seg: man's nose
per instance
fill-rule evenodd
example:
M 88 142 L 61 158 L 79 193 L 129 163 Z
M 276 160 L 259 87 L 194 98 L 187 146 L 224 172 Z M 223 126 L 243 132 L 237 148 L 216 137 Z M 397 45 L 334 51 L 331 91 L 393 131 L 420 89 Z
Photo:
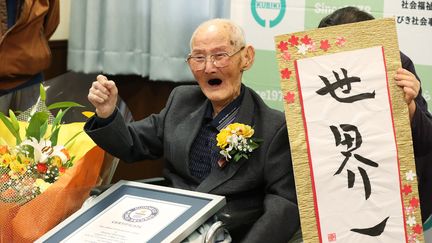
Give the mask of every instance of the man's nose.
M 208 58 L 206 58 L 205 65 L 205 71 L 206 73 L 210 73 L 215 72 L 217 68 L 216 68 L 214 59 L 210 57 Z

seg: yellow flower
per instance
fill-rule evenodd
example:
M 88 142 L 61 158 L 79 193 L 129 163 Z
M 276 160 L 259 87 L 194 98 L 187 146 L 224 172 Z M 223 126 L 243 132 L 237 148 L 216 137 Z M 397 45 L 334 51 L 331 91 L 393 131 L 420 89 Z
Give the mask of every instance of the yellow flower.
M 8 167 L 13 159 L 14 159 L 14 156 L 10 155 L 12 154 L 7 153 L 3 155 L 2 155 L 0 159 L 0 165 L 3 167 Z
M 221 148 L 222 149 L 224 149 L 227 145 L 228 144 L 227 141 L 228 138 L 231 134 L 230 130 L 224 129 L 223 129 L 218 133 L 216 138 L 217 142 L 217 146 Z
M 12 171 L 16 173 L 23 174 L 26 172 L 26 168 L 27 166 L 21 163 L 18 160 L 14 159 L 16 160 L 12 160 L 9 166 L 11 170 Z
M 254 131 L 251 126 L 243 124 L 237 123 L 235 123 L 231 125 L 235 125 L 235 129 L 237 130 L 237 135 L 241 135 L 245 137 L 246 138 L 251 138 L 254 133 Z
M 32 159 L 24 155 L 20 154 L 18 154 L 18 156 L 22 164 L 26 165 L 30 165 L 28 164 L 32 163 Z
M 60 168 L 62 165 L 62 161 L 60 157 L 59 156 L 55 156 L 53 157 L 52 158 L 52 164 L 58 168 Z

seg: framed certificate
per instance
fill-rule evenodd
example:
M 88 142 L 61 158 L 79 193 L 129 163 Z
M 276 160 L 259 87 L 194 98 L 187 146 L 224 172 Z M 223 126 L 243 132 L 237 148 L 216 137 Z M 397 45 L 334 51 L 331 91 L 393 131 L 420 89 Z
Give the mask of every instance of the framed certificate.
M 150 242 L 180 242 L 225 205 L 225 198 L 221 196 L 141 183 L 121 180 L 84 207 L 76 212 L 64 221 L 52 229 L 35 242 Z

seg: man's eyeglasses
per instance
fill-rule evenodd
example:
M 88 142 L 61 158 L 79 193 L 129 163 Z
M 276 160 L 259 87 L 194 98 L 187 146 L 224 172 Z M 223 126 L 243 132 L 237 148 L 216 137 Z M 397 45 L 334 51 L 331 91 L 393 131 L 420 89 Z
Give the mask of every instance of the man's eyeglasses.
M 207 59 L 210 58 L 210 61 L 218 68 L 222 68 L 228 66 L 230 63 L 230 57 L 234 56 L 235 55 L 244 49 L 246 47 L 242 46 L 239 50 L 231 54 L 230 54 L 226 52 L 222 52 L 213 54 L 207 56 L 199 54 L 200 55 L 193 55 L 189 54 L 186 60 L 193 71 L 199 71 L 204 70 L 207 62 Z

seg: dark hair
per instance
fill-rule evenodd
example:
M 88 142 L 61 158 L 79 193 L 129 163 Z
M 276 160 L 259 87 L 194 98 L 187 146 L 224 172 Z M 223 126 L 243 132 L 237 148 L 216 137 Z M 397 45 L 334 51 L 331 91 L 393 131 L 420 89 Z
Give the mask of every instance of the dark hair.
M 370 14 L 361 10 L 356 7 L 349 6 L 347 7 L 341 8 L 335 11 L 321 20 L 318 26 L 318 28 L 326 27 L 331 26 L 343 24 L 352 23 L 374 19 L 374 17 Z

